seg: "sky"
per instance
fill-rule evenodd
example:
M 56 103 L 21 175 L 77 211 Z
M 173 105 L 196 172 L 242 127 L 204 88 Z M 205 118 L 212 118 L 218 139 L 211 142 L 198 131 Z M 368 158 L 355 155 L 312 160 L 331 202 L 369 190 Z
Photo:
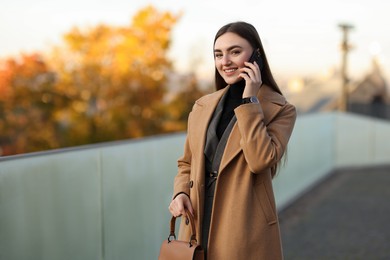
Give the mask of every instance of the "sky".
M 348 57 L 348 73 L 352 79 L 361 79 L 370 71 L 373 56 L 377 57 L 381 65 L 386 79 L 390 80 L 390 31 L 387 26 L 390 22 L 390 1 L 376 0 L 244 0 L 237 1 L 219 0 L 94 0 L 1 0 L 0 5 L 0 58 L 36 51 L 46 52 L 52 46 L 61 42 L 61 36 L 74 26 L 87 28 L 102 23 L 114 26 L 124 26 L 129 24 L 133 15 L 141 8 L 152 5 L 162 11 L 177 13 L 182 12 L 182 16 L 174 28 L 170 55 L 178 72 L 194 71 L 201 77 L 211 78 L 214 72 L 212 50 L 213 39 L 217 30 L 226 23 L 240 20 L 252 23 L 257 29 L 261 38 L 272 70 L 276 78 L 309 77 L 325 75 L 340 67 L 341 61 L 340 47 L 342 35 L 338 25 L 345 22 L 354 26 L 349 34 L 349 40 L 353 47 Z

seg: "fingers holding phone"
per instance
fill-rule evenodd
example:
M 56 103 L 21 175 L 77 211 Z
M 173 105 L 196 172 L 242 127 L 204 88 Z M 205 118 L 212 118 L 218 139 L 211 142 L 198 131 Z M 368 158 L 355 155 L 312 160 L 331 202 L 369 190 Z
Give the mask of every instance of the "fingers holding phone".
M 256 63 L 258 66 L 260 70 L 262 70 L 264 66 L 263 60 L 261 56 L 260 50 L 259 49 L 255 49 L 257 50 L 254 50 L 251 56 L 248 61 L 248 62 L 253 63 L 257 62 Z
M 259 89 L 262 83 L 261 74 L 261 70 L 263 67 L 263 62 L 259 51 L 257 48 L 252 54 L 248 62 L 244 62 L 246 67 L 240 69 L 242 73 L 240 75 L 246 82 L 246 86 L 242 97 L 256 96 Z

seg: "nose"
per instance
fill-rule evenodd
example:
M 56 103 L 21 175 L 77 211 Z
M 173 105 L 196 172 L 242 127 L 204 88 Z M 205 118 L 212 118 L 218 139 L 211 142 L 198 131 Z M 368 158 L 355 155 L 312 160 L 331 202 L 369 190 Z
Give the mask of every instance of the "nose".
M 224 55 L 222 58 L 222 65 L 229 65 L 231 63 L 229 55 Z

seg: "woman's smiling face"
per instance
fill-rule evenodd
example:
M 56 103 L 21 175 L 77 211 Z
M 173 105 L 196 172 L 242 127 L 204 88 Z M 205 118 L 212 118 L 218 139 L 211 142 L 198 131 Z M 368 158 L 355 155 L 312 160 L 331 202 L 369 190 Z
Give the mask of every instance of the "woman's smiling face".
M 214 47 L 214 54 L 215 66 L 217 70 L 226 83 L 230 85 L 235 83 L 242 79 L 239 75 L 241 73 L 240 68 L 246 67 L 244 63 L 248 61 L 253 51 L 253 49 L 249 42 L 245 39 L 236 34 L 231 32 L 227 32 L 219 37 L 215 42 Z

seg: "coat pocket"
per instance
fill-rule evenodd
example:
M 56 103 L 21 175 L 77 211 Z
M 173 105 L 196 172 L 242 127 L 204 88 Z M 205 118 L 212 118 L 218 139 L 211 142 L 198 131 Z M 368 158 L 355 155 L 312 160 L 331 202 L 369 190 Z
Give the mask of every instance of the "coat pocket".
M 276 213 L 271 203 L 270 198 L 267 191 L 266 186 L 263 182 L 258 182 L 254 187 L 254 191 L 257 201 L 257 202 L 260 206 L 261 210 L 263 213 L 268 224 L 268 225 L 272 225 L 276 223 L 277 221 Z

